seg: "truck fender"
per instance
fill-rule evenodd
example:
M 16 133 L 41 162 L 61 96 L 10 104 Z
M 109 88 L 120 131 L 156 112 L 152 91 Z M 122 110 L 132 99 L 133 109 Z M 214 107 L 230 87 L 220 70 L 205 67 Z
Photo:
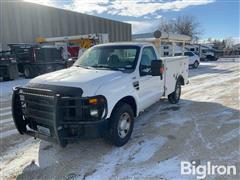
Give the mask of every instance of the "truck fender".
M 131 106 L 132 109 L 134 113 L 135 118 L 137 115 L 137 104 L 135 98 L 132 96 L 126 96 L 122 98 L 114 105 L 114 106 L 111 113 L 112 116 L 112 114 L 116 108 L 117 108 L 119 104 L 123 102 Z

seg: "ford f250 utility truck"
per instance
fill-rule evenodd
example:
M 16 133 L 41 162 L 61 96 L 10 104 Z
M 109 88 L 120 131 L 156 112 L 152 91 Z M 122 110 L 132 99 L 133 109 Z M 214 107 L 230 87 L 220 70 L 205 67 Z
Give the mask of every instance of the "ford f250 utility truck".
M 93 46 L 89 49 L 76 61 L 72 67 L 39 76 L 33 79 L 24 87 L 16 87 L 13 89 L 12 108 L 13 117 L 16 127 L 20 134 L 27 134 L 34 137 L 57 142 L 63 147 L 70 142 L 86 137 L 93 137 L 100 136 L 104 137 L 107 142 L 116 146 L 122 146 L 129 141 L 134 125 L 134 119 L 144 110 L 156 102 L 163 96 L 167 96 L 170 103 L 178 103 L 181 93 L 181 85 L 185 85 L 188 81 L 188 59 L 184 56 L 159 58 L 157 49 L 153 44 L 149 43 L 130 42 L 128 43 L 111 43 Z

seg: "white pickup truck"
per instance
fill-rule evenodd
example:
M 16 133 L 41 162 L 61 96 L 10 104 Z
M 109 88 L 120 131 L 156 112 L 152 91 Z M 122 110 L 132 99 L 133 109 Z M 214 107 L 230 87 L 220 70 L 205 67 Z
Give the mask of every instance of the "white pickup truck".
M 85 137 L 91 137 L 102 136 L 110 143 L 116 146 L 122 146 L 129 141 L 134 125 L 134 119 L 144 110 L 156 102 L 163 96 L 167 96 L 170 103 L 178 103 L 181 93 L 181 85 L 185 85 L 188 81 L 188 59 L 184 56 L 160 58 L 154 45 L 148 43 L 130 42 L 128 43 L 112 43 L 97 45 L 87 50 L 75 63 L 72 67 L 43 75 L 37 77 L 33 79 L 24 87 L 16 87 L 13 89 L 12 110 L 15 125 L 20 134 L 27 134 L 34 137 L 57 142 L 63 147 L 74 140 L 78 140 Z

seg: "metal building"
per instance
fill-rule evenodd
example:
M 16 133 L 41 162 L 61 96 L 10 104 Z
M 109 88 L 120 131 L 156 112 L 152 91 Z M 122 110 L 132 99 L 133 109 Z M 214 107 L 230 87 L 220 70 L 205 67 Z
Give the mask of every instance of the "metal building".
M 109 33 L 109 41 L 127 41 L 131 40 L 131 25 L 126 23 L 121 22 L 98 17 L 75 12 L 31 3 L 22 1 L 0 0 L 0 49 L 6 49 L 8 43 L 34 43 L 37 37 L 51 37 L 62 36 L 77 35 L 95 33 Z

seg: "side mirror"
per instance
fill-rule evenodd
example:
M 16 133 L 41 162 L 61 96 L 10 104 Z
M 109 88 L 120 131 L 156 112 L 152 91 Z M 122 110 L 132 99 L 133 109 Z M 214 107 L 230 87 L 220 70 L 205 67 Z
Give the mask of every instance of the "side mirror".
M 69 58 L 65 61 L 67 68 L 72 66 L 74 63 L 74 59 L 73 58 Z
M 164 69 L 162 60 L 155 60 L 151 61 L 151 72 L 152 76 L 161 76 L 161 80 L 162 78 L 162 77 Z

